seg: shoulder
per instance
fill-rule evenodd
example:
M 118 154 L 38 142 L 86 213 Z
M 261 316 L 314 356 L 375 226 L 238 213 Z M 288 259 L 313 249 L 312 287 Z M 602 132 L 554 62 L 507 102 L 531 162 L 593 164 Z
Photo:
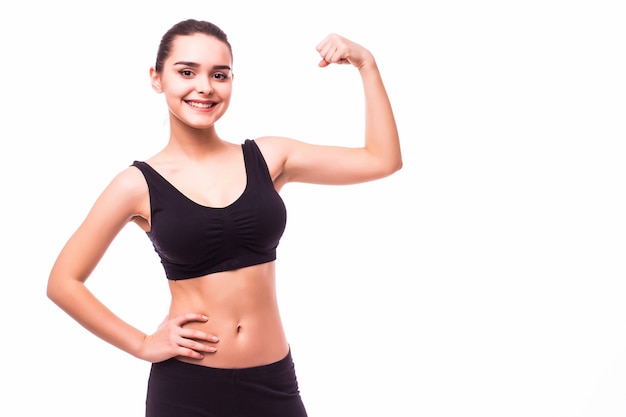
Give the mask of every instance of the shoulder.
M 293 149 L 298 147 L 302 143 L 292 138 L 277 136 L 264 136 L 254 139 L 254 141 L 258 146 L 266 159 L 273 159 L 284 160 Z
M 146 180 L 140 168 L 136 166 L 130 165 L 116 174 L 111 181 L 109 186 L 117 190 L 122 193 L 137 194 L 147 190 Z
M 103 238 L 110 239 L 120 230 L 123 225 L 134 219 L 141 218 L 149 218 L 149 203 L 148 188 L 141 172 L 133 166 L 128 166 L 114 176 L 100 194 L 94 203 L 82 225 L 81 230 L 89 231 L 90 234 L 96 233 Z
M 128 166 L 115 175 L 102 193 L 100 199 L 103 204 L 125 216 L 132 216 L 145 213 L 143 209 L 148 196 L 148 187 L 145 178 L 140 170 L 134 166 Z
M 267 165 L 273 179 L 276 180 L 282 173 L 291 148 L 296 141 L 289 138 L 277 136 L 264 136 L 253 139 L 260 150 Z

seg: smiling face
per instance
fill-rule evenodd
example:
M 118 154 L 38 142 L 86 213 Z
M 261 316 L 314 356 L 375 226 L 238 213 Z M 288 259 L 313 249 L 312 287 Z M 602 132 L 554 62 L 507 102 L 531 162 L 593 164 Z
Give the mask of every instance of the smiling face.
M 192 35 L 179 35 L 173 39 L 169 56 L 163 61 L 163 67 L 159 72 L 153 67 L 150 71 L 151 79 L 154 90 L 165 95 L 166 101 L 170 114 L 170 123 L 179 123 L 197 129 L 205 129 L 212 128 L 214 124 L 226 111 L 229 105 L 232 93 L 232 56 L 229 46 L 214 36 L 197 33 Z

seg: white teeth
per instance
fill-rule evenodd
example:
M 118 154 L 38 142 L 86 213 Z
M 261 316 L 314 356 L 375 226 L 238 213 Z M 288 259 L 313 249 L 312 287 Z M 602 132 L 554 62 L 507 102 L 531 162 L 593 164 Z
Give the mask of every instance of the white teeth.
M 193 102 L 189 102 L 187 103 L 193 107 L 205 109 L 212 107 L 215 104 L 213 103 L 203 103 Z

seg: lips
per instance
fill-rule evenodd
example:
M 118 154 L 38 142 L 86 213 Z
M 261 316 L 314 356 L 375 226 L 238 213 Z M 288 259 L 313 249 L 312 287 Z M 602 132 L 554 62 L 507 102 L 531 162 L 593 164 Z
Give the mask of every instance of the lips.
M 195 108 L 200 109 L 209 109 L 213 107 L 218 103 L 214 102 L 206 102 L 190 101 L 186 101 L 186 103 Z

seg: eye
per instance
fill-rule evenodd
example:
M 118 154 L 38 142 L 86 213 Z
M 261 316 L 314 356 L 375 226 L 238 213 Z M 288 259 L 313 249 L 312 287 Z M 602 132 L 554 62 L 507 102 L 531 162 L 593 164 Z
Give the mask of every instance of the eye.
M 189 77 L 193 76 L 194 72 L 188 69 L 182 69 L 184 70 L 179 70 L 178 73 L 182 75 L 184 77 Z
M 212 74 L 212 77 L 218 80 L 222 81 L 226 80 L 230 78 L 230 75 L 226 73 L 221 72 L 217 72 L 217 73 Z

